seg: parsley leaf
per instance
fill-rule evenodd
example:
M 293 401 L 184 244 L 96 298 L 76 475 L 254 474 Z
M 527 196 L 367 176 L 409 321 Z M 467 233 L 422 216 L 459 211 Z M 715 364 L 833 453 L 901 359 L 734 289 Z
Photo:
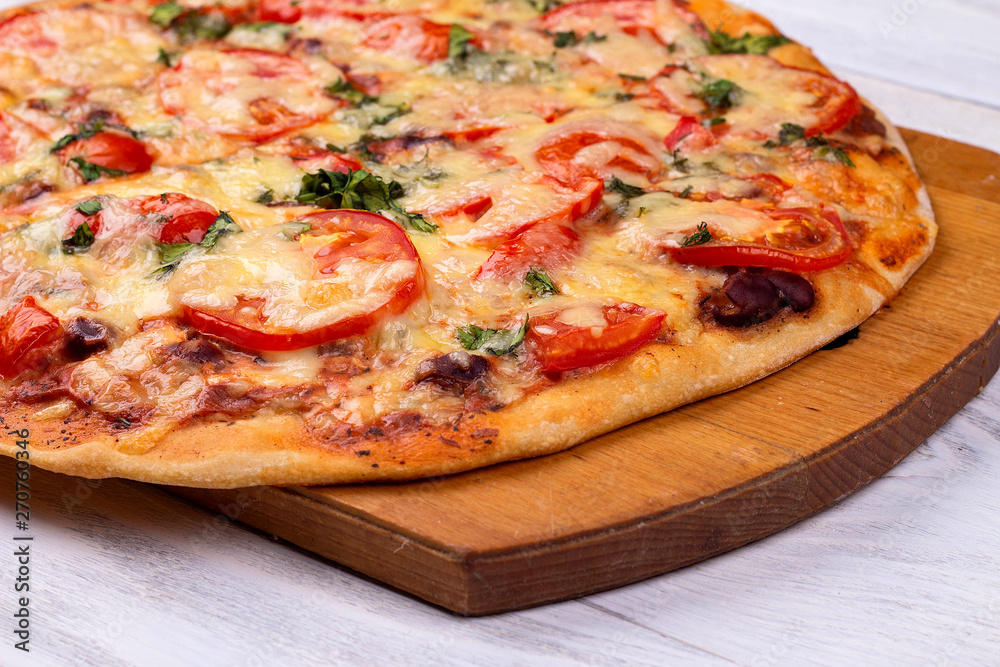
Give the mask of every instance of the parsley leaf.
M 645 191 L 641 188 L 631 185 L 625 183 L 613 175 L 611 179 L 606 185 L 606 189 L 619 194 L 626 200 L 644 195 Z
M 175 59 L 179 54 L 179 52 L 169 52 L 161 47 L 158 52 L 157 61 L 168 67 L 173 67 L 175 63 Z
M 580 38 L 574 30 L 557 32 L 545 31 L 546 36 L 554 38 L 553 44 L 557 48 L 561 48 L 579 45 L 605 41 L 607 37 L 603 35 L 599 35 L 592 31 L 588 32 L 584 37 Z
M 86 221 L 83 221 L 76 229 L 71 238 L 62 240 L 62 249 L 63 253 L 71 255 L 77 252 L 89 249 L 93 244 L 95 240 L 95 235 Z
M 697 92 L 695 95 L 704 101 L 712 112 L 725 111 L 738 104 L 742 89 L 730 80 L 720 79 L 704 86 L 701 91 Z
M 386 182 L 378 176 L 365 170 L 349 170 L 347 174 L 320 169 L 317 173 L 306 173 L 302 179 L 302 185 L 296 199 L 299 203 L 308 204 L 327 209 L 356 209 L 374 212 L 389 211 L 402 215 L 411 227 L 418 231 L 432 233 L 437 227 L 424 219 L 421 215 L 407 212 L 396 200 L 404 194 L 403 187 L 396 181 Z
M 831 162 L 840 162 L 845 165 L 851 167 L 856 167 L 856 165 L 851 159 L 843 148 L 826 144 L 816 148 L 813 154 L 814 159 L 819 160 L 823 160 Z
M 707 223 L 703 222 L 698 225 L 698 226 L 696 231 L 689 236 L 685 237 L 680 246 L 684 248 L 700 245 L 710 242 L 714 239 L 712 233 L 708 230 Z
M 647 81 L 647 78 L 642 76 L 628 74 L 622 73 L 618 73 L 618 76 L 623 79 L 630 81 L 641 82 Z
M 88 182 L 94 181 L 105 175 L 112 178 L 127 175 L 125 171 L 109 168 L 89 162 L 81 157 L 72 157 L 66 164 L 72 163 L 76 165 L 81 176 Z
M 256 203 L 264 204 L 268 204 L 274 201 L 274 190 L 269 188 L 256 198 Z
M 832 145 L 828 139 L 818 135 L 807 137 L 805 129 L 801 126 L 791 123 L 783 123 L 779 132 L 777 145 L 773 140 L 763 144 L 768 148 L 783 147 L 788 146 L 798 141 L 804 141 L 807 146 L 815 149 L 813 155 L 814 159 L 835 162 L 840 162 L 851 167 L 857 167 L 842 147 Z
M 344 79 L 338 79 L 337 81 L 325 87 L 326 93 L 333 97 L 341 99 L 356 107 L 377 102 L 377 98 L 368 95 L 359 90 L 354 84 Z
M 187 43 L 199 39 L 214 40 L 223 38 L 232 30 L 232 26 L 222 13 L 207 11 L 209 12 L 190 11 L 180 18 L 174 25 L 176 31 L 181 42 Z
M 164 29 L 169 28 L 172 23 L 187 11 L 174 0 L 170 0 L 167 2 L 161 3 L 154 6 L 150 14 L 149 21 Z
M 402 103 L 394 108 L 394 110 L 383 116 L 373 118 L 371 122 L 372 126 L 384 125 L 398 118 L 411 112 L 412 110 L 408 104 Z
M 513 352 L 522 342 L 528 329 L 529 320 L 527 316 L 519 329 L 483 329 L 473 324 L 456 330 L 456 336 L 466 350 L 481 350 L 486 353 L 495 356 L 502 356 Z
M 161 243 L 156 244 L 160 252 L 160 259 L 162 266 L 153 273 L 158 274 L 164 275 L 175 269 L 183 255 L 196 246 L 208 249 L 214 247 L 221 236 L 230 233 L 239 233 L 243 231 L 227 211 L 220 211 L 219 215 L 206 231 L 201 241 L 197 243 L 184 242 L 171 244 Z
M 715 54 L 743 54 L 766 55 L 771 49 L 784 44 L 790 43 L 790 40 L 780 35 L 753 35 L 746 33 L 741 37 L 734 37 L 720 30 L 710 33 L 710 39 L 707 43 L 710 53 Z
M 676 149 L 670 153 L 672 165 L 676 170 L 687 173 L 690 169 L 689 161 L 687 158 L 680 156 L 680 149 Z
M 783 123 L 778 136 L 779 145 L 783 146 L 787 146 L 799 140 L 805 140 L 806 136 L 805 129 L 801 126 L 791 123 Z
M 449 38 L 448 57 L 451 58 L 467 55 L 469 48 L 469 44 L 475 37 L 474 33 L 469 31 L 459 24 L 451 24 L 449 31 Z
M 551 279 L 543 269 L 539 269 L 531 267 L 525 276 L 524 281 L 527 286 L 539 296 L 543 297 L 560 293 L 560 291 L 555 285 Z
M 89 138 L 108 129 L 114 129 L 119 130 L 129 135 L 134 138 L 138 138 L 138 133 L 123 125 L 115 124 L 109 124 L 102 118 L 98 118 L 93 120 L 79 124 L 76 132 L 62 137 L 50 148 L 50 152 L 54 153 L 59 151 L 77 140 Z
M 95 214 L 103 209 L 103 205 L 101 201 L 97 199 L 91 199 L 80 203 L 76 206 L 76 210 L 85 215 L 89 216 Z

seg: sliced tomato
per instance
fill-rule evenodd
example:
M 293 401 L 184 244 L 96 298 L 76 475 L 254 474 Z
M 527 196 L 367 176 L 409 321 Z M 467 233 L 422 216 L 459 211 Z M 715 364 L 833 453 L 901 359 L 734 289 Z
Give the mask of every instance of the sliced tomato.
M 417 263 L 415 272 L 391 283 L 381 283 L 373 287 L 363 296 L 370 297 L 373 291 L 381 297 L 373 307 L 305 331 L 277 328 L 269 324 L 265 311 L 267 303 L 260 299 L 243 299 L 235 309 L 221 311 L 208 311 L 185 306 L 183 312 L 184 320 L 204 334 L 216 337 L 250 349 L 277 351 L 297 350 L 344 338 L 363 334 L 385 319 L 403 312 L 418 299 L 423 289 L 423 275 L 417 252 L 406 233 L 395 223 L 374 213 L 350 210 L 335 210 L 316 213 L 299 220 L 312 226 L 311 230 L 299 236 L 299 243 L 305 253 L 312 258 L 318 280 L 334 274 L 344 261 L 357 260 L 378 264 L 406 260 Z
M 350 155 L 336 152 L 301 139 L 295 139 L 281 143 L 268 145 L 269 150 L 273 147 L 277 153 L 288 155 L 298 167 L 306 171 L 314 172 L 320 169 L 336 172 L 346 173 L 363 169 L 364 165 L 356 158 Z
M 0 48 L 27 52 L 43 57 L 50 57 L 55 54 L 59 47 L 58 43 L 50 37 L 43 22 L 45 12 L 24 12 L 12 16 L 0 23 Z
M 168 114 L 185 117 L 210 130 L 232 138 L 260 142 L 309 125 L 337 108 L 341 103 L 324 94 L 323 81 L 342 79 L 342 72 L 328 63 L 315 66 L 329 71 L 315 72 L 298 58 L 268 51 L 248 49 L 213 50 L 202 48 L 188 50 L 175 66 L 162 72 L 158 79 L 160 104 Z
M 162 195 L 148 197 L 139 201 L 138 206 L 143 213 L 148 215 L 157 214 L 163 217 L 163 225 L 158 235 L 158 242 L 167 244 L 184 243 L 199 243 L 204 237 L 207 230 L 216 220 L 219 214 L 218 210 L 205 202 L 177 193 L 167 193 Z
M 83 213 L 76 209 L 72 209 L 67 226 L 67 233 L 65 238 L 72 238 L 76 231 L 82 224 L 86 223 L 89 229 L 95 236 L 99 235 L 102 227 L 103 215 L 103 210 L 97 212 L 89 215 Z
M 579 254 L 581 246 L 580 236 L 566 226 L 550 223 L 540 223 L 529 228 L 513 239 L 498 246 L 483 265 L 478 269 L 474 277 L 506 279 L 523 278 L 530 268 L 537 268 L 551 270 L 567 264 Z
M 10 379 L 30 367 L 35 359 L 34 353 L 43 349 L 56 339 L 61 329 L 59 320 L 36 302 L 33 296 L 27 296 L 0 318 L 0 377 Z
M 706 150 L 717 145 L 718 141 L 713 133 L 705 127 L 694 117 L 687 116 L 680 119 L 676 127 L 664 140 L 665 147 L 672 152 L 678 149 L 679 143 L 684 142 L 685 149 L 697 151 Z
M 361 43 L 366 47 L 400 57 L 417 59 L 426 64 L 447 58 L 449 49 L 449 41 L 450 25 L 436 23 L 414 15 L 402 15 L 379 21 L 368 30 Z
M 358 21 L 379 20 L 394 15 L 394 12 L 386 11 L 381 4 L 362 0 L 259 0 L 257 15 L 258 21 L 270 21 L 288 24 L 296 23 L 303 18 L 340 17 Z
M 68 144 L 59 152 L 66 160 L 77 157 L 101 167 L 131 173 L 147 172 L 155 161 L 142 142 L 129 135 L 111 131 L 103 131 L 86 138 L 79 139 Z
M 615 170 L 622 170 L 652 178 L 661 168 L 660 162 L 642 142 L 630 137 L 590 130 L 580 130 L 574 132 L 558 134 L 544 143 L 537 149 L 535 156 L 539 164 L 548 175 L 565 184 L 574 185 L 586 178 L 608 179 Z M 588 149 L 590 154 L 581 159 L 580 152 Z
M 853 254 L 853 246 L 849 235 L 841 219 L 834 209 L 825 206 L 821 211 L 805 208 L 771 208 L 755 211 L 763 220 L 763 231 L 752 239 L 720 239 L 688 247 L 666 247 L 667 252 L 677 261 L 686 264 L 715 267 L 722 266 L 758 267 L 778 269 L 799 273 L 829 269 L 846 261 Z
M 545 14 L 542 19 L 543 26 L 549 30 L 567 27 L 578 28 L 588 28 L 591 21 L 612 15 L 624 32 L 634 34 L 643 28 L 654 32 L 658 26 L 658 0 L 585 0 L 583 1 L 563 4 Z M 674 10 L 682 20 L 690 25 L 701 38 L 708 39 L 709 35 L 699 16 L 686 7 L 687 3 L 680 0 L 673 0 L 672 5 Z
M 560 312 L 550 313 L 531 318 L 531 326 L 526 337 L 530 347 L 545 372 L 561 372 L 615 361 L 635 352 L 658 335 L 662 327 L 666 314 L 662 311 L 629 303 L 602 306 L 601 312 L 606 323 L 604 327 L 578 326 L 560 321 Z

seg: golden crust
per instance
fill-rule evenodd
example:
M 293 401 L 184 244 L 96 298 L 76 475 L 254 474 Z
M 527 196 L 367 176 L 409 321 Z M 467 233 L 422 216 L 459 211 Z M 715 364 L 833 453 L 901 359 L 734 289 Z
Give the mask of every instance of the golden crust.
M 861 163 L 850 184 L 829 176 L 822 164 L 798 175 L 859 215 L 885 218 L 896 224 L 859 232 L 863 241 L 850 262 L 812 276 L 818 301 L 810 311 L 737 331 L 710 326 L 694 345 L 653 344 L 597 372 L 563 379 L 495 411 L 468 413 L 449 426 L 427 425 L 416 415 L 365 433 L 329 441 L 309 429 L 301 416 L 265 414 L 232 420 L 222 418 L 181 424 L 165 430 L 116 432 L 101 419 L 74 405 L 56 419 L 40 419 L 38 413 L 52 406 L 16 404 L 2 408 L 5 429 L 30 428 L 31 463 L 50 470 L 92 478 L 118 476 L 147 482 L 215 488 L 261 485 L 321 484 L 375 480 L 398 480 L 452 473 L 500 462 L 555 452 L 636 421 L 706 397 L 736 389 L 787 366 L 863 322 L 892 297 L 932 251 L 936 229 L 922 188 L 895 130 L 889 126 L 897 151 Z M 711 29 L 762 34 L 777 32 L 772 24 L 758 15 L 720 0 L 691 0 L 690 5 Z M 827 72 L 807 48 L 795 43 L 776 48 L 771 54 L 784 64 Z M 25 11 L 78 4 L 62 0 L 50 0 L 0 13 L 0 21 Z M 0 441 L 0 453 L 14 457 L 18 450 L 9 439 Z

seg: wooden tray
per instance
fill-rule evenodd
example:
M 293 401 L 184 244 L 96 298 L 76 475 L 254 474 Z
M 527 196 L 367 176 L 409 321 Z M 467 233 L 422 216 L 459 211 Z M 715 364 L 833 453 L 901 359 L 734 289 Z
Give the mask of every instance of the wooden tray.
M 1000 365 L 1000 288 L 1000 155 L 910 130 L 904 133 L 932 196 L 942 231 L 934 254 L 896 301 L 862 326 L 859 338 L 838 349 L 821 351 L 754 385 L 632 425 L 556 455 L 413 483 L 304 488 L 259 487 L 232 491 L 177 489 L 176 493 L 433 603 L 467 616 L 495 613 L 593 593 L 673 570 L 772 534 L 835 503 L 895 465 L 982 389 Z

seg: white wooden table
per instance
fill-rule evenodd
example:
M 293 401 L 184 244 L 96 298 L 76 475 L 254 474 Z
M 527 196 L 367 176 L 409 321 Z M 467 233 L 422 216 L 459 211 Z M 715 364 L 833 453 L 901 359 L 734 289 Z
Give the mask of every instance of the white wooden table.
M 1000 664 L 1000 378 L 893 471 L 833 508 L 765 540 L 678 572 L 588 598 L 491 618 L 461 619 L 204 511 L 155 488 L 123 481 L 84 481 L 33 470 L 30 655 L 13 649 L 13 557 L 0 557 L 3 582 L 0 662 L 4 665 L 230 665 L 372 663 L 495 664 L 665 664 L 682 660 L 699 664 Z M 745 0 L 793 36 L 814 47 L 818 55 L 898 123 L 1000 151 L 1000 4 L 991 0 Z M 0 494 L 0 516 L 13 517 L 13 480 L 9 475 Z M 11 544 L 12 521 L 2 521 L 5 544 Z

